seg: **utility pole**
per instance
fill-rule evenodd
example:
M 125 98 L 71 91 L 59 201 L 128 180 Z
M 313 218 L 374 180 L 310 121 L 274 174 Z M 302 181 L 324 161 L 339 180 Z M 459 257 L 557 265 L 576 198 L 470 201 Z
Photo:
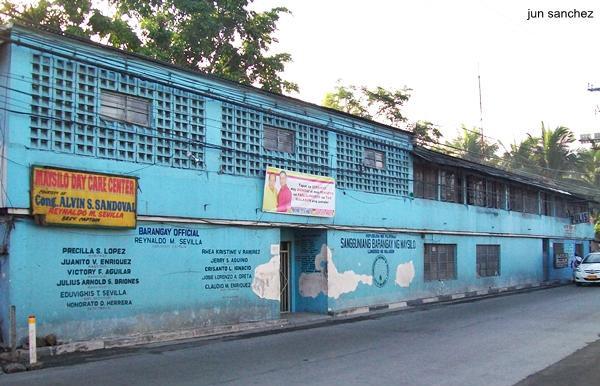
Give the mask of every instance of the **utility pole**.
M 581 134 L 580 137 L 579 141 L 582 143 L 590 143 L 592 147 L 592 149 L 597 150 L 600 148 L 600 132 L 595 132 L 597 133 L 589 134 Z M 596 87 L 590 83 L 588 83 L 587 90 L 591 92 L 596 92 L 600 91 L 600 87 Z
M 480 119 L 480 129 L 481 151 L 483 154 L 484 148 L 484 144 L 485 144 L 484 140 L 483 127 L 483 123 L 482 102 L 481 81 L 481 80 L 479 68 L 479 63 L 478 66 L 478 79 L 479 99 Z M 481 158 L 483 158 L 483 155 L 481 155 Z

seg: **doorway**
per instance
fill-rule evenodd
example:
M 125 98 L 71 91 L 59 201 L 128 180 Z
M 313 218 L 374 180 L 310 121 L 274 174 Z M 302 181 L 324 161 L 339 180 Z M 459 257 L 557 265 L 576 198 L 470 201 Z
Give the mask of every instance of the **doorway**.
M 549 253 L 549 239 L 542 239 L 543 255 L 542 265 L 543 273 L 543 281 L 548 281 L 549 279 L 549 262 L 550 258 Z
M 290 253 L 291 242 L 285 241 L 280 243 L 280 312 L 285 313 L 290 312 Z

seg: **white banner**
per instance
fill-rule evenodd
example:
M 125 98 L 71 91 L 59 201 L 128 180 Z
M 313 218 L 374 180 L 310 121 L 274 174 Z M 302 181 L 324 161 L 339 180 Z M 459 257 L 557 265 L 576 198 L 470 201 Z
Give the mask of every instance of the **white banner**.
M 307 174 L 272 167 L 268 167 L 266 171 L 263 200 L 263 211 L 267 212 L 282 213 L 296 215 L 328 217 L 333 217 L 335 213 L 335 182 L 334 178 Z

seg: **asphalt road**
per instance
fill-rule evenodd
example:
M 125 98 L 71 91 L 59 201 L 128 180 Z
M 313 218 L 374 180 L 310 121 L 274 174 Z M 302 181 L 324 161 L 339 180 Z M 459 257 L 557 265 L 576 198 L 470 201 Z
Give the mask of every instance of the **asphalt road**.
M 535 385 L 535 378 L 553 371 L 569 379 L 568 371 L 577 371 L 576 366 L 560 367 L 560 361 L 586 346 L 598 339 L 600 331 L 600 287 L 583 287 L 567 286 L 464 303 L 435 306 L 362 320 L 276 334 L 145 348 L 73 357 L 58 366 L 30 372 L 0 376 L 0 385 L 14 386 L 27 385 L 245 385 L 475 385 L 513 385 L 522 381 L 521 385 Z M 577 385 L 570 382 L 560 384 Z

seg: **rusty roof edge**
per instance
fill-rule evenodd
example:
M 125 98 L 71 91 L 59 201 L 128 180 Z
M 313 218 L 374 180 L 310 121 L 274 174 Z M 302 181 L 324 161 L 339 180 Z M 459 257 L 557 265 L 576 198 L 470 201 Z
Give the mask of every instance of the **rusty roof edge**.
M 533 186 L 556 193 L 600 204 L 594 197 L 578 192 L 574 192 L 569 188 L 562 186 L 558 183 L 552 184 L 528 175 L 495 167 L 477 162 L 456 157 L 423 147 L 415 145 L 412 152 L 415 156 L 428 161 L 444 165 L 459 167 L 476 171 L 481 174 L 486 174 L 495 177 L 513 180 L 520 183 Z

